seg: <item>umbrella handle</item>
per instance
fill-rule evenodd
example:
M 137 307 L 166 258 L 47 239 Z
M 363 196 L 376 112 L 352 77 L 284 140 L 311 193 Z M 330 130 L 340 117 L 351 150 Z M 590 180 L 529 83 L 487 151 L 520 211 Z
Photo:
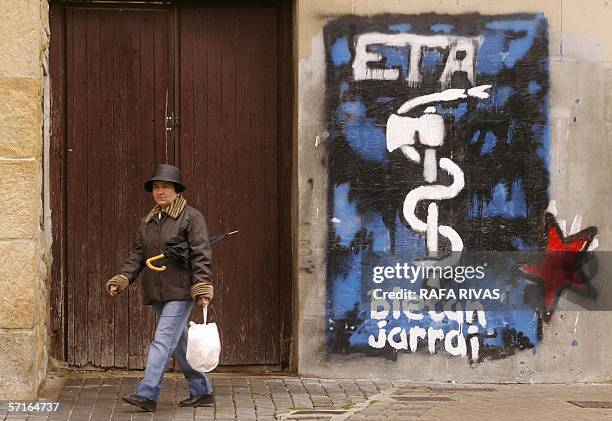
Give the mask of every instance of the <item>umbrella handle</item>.
M 159 254 L 159 255 L 151 257 L 146 260 L 146 264 L 148 268 L 154 271 L 159 272 L 166 270 L 166 266 L 164 264 L 160 267 L 154 266 L 152 263 L 157 260 L 161 259 L 165 257 L 164 254 Z

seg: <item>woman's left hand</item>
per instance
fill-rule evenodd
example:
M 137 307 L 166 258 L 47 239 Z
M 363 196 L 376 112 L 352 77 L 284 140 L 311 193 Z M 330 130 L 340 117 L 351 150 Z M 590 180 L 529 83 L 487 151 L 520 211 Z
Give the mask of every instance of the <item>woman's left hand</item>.
M 202 295 L 201 295 L 196 298 L 196 302 L 199 306 L 204 307 L 208 306 L 209 302 L 210 302 L 209 298 L 206 297 Z

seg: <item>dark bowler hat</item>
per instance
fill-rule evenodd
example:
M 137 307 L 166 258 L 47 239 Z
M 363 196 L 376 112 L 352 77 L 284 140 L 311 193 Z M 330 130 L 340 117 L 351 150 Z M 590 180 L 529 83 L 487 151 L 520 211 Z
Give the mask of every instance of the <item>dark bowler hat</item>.
M 144 187 L 147 192 L 152 192 L 153 186 L 153 181 L 165 181 L 174 183 L 176 192 L 179 193 L 186 189 L 181 180 L 181 175 L 180 170 L 176 167 L 171 165 L 165 164 L 159 164 L 155 170 L 154 174 L 145 182 Z

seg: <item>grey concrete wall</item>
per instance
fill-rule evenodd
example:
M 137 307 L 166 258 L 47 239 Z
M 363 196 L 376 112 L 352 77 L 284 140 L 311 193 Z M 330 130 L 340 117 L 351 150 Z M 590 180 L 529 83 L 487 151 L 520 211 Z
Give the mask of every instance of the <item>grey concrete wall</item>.
M 497 382 L 606 382 L 612 380 L 612 340 L 609 330 L 612 319 L 611 312 L 557 311 L 550 322 L 544 325 L 542 342 L 536 346 L 537 352 L 524 351 L 507 358 L 471 364 L 464 358 L 442 353 L 400 353 L 396 362 L 358 354 L 330 354 L 325 350 L 326 306 L 326 250 L 328 226 L 327 191 L 327 149 L 325 97 L 325 55 L 323 28 L 331 19 L 346 15 L 369 16 L 387 13 L 412 15 L 421 13 L 462 14 L 475 12 L 487 15 L 543 12 L 548 20 L 549 30 L 551 151 L 550 172 L 550 200 L 555 200 L 559 219 L 565 219 L 570 226 L 575 215 L 583 216 L 583 226 L 592 225 L 599 229 L 599 250 L 612 250 L 612 226 L 610 222 L 612 200 L 612 185 L 609 181 L 612 151 L 612 4 L 599 0 L 503 1 L 478 1 L 450 0 L 430 1 L 386 0 L 297 0 L 298 109 L 298 183 L 299 189 L 298 242 L 298 368 L 300 374 L 325 377 L 403 378 L 418 381 Z M 600 290 L 600 299 L 612 301 L 606 288 L 608 280 L 600 274 L 612 274 L 612 263 L 600 260 L 600 272 L 594 282 Z

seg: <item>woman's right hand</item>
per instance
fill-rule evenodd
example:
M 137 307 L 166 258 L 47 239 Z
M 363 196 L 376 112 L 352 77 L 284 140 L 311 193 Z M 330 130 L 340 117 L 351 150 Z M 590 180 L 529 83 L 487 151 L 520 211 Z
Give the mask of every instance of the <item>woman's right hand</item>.
M 117 296 L 119 293 L 119 289 L 118 285 L 113 285 L 115 284 L 111 285 L 110 284 L 109 291 L 108 289 L 109 294 L 113 297 Z
M 209 302 L 210 302 L 209 298 L 208 298 L 203 295 L 199 295 L 196 300 L 196 302 L 199 306 L 204 307 L 208 306 Z

